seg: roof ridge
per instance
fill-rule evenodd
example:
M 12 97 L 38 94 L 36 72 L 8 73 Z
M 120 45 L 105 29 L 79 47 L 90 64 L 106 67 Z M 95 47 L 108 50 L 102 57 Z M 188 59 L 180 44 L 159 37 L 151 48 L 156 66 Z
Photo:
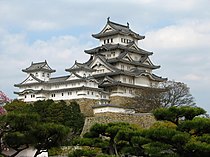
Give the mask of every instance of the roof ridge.
M 129 28 L 128 24 L 127 26 L 122 24 L 117 23 L 109 20 L 107 23 L 109 23 L 123 27 L 130 29 Z
M 32 61 L 31 65 L 44 64 L 46 64 L 46 61 L 41 61 L 43 62 L 39 62 L 33 63 Z

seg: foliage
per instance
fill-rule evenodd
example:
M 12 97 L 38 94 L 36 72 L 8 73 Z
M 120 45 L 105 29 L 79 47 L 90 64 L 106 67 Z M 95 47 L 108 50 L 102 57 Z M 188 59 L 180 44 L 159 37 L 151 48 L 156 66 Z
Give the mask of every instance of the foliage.
M 38 149 L 35 155 L 36 156 L 41 153 L 41 151 L 49 149 L 53 147 L 58 147 L 66 141 L 79 134 L 83 126 L 84 121 L 84 117 L 81 113 L 78 104 L 74 102 L 68 105 L 63 101 L 57 102 L 50 100 L 42 101 L 38 101 L 33 104 L 27 104 L 24 102 L 18 100 L 14 100 L 13 102 L 7 104 L 5 107 L 7 109 L 8 113 L 0 117 L 0 138 L 3 139 L 4 145 L 12 148 L 17 151 L 11 156 L 16 156 L 19 152 L 31 145 Z
M 40 124 L 35 126 L 34 127 L 31 133 L 31 134 L 33 138 L 33 144 L 34 146 L 37 150 L 37 155 L 41 153 L 41 150 L 47 150 L 52 147 L 60 146 L 60 145 L 66 138 L 68 134 L 69 130 L 69 128 L 59 124 L 51 123 L 42 123 L 44 124 Z
M 85 134 L 83 138 L 77 139 L 74 144 L 80 146 L 81 150 L 76 150 L 78 151 L 74 153 L 81 156 L 89 156 L 82 151 L 86 151 L 82 147 L 87 146 L 92 150 L 99 147 L 101 151 L 97 154 L 104 154 L 118 156 L 133 156 L 156 157 L 182 157 L 191 156 L 196 157 L 201 156 L 205 157 L 209 156 L 210 152 L 210 119 L 206 118 L 198 117 L 206 112 L 202 109 L 197 107 L 183 106 L 177 107 L 173 107 L 157 109 L 154 113 L 155 117 L 159 120 L 151 128 L 145 129 L 138 128 L 126 123 L 120 123 L 98 124 L 93 125 L 88 133 Z M 97 155 L 95 154 L 93 156 Z
M 20 112 L 27 112 L 31 106 L 31 105 L 24 102 L 20 100 L 14 99 L 16 100 L 14 100 L 11 102 L 6 104 L 4 107 L 7 111 L 8 112 L 13 112 L 11 111 Z
M 57 123 L 64 125 L 72 129 L 72 131 L 74 135 L 78 135 L 81 133 L 84 123 L 84 117 L 80 110 L 79 106 L 76 102 L 72 102 L 69 104 L 67 104 L 63 101 L 55 102 L 52 100 L 48 100 L 44 101 L 38 101 L 33 104 L 33 110 L 31 111 L 38 113 L 40 116 L 42 120 L 42 122 L 46 122 Z
M 48 148 L 48 152 L 49 156 L 54 156 L 62 154 L 63 150 L 59 147 L 53 147 L 49 149 Z
M 166 120 L 175 123 L 177 126 L 179 122 L 179 121 L 184 119 L 185 120 L 191 120 L 195 117 L 206 113 L 207 112 L 203 109 L 199 107 L 182 106 L 178 107 L 172 106 L 173 107 L 165 108 L 160 108 L 156 109 L 153 113 L 156 119 L 159 120 Z

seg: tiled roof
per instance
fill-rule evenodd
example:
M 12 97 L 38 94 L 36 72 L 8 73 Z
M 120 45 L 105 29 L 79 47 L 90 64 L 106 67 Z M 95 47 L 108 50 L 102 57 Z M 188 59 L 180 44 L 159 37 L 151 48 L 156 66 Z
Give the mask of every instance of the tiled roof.
M 160 66 L 152 65 L 150 65 L 144 64 L 138 61 L 129 61 L 121 59 L 115 58 L 111 58 L 113 59 L 108 59 L 107 62 L 111 64 L 114 63 L 119 62 L 126 63 L 131 65 L 135 65 L 143 67 L 152 69 L 156 69 L 160 68 Z
M 99 39 L 102 37 L 104 37 L 117 34 L 128 35 L 130 35 L 139 40 L 141 40 L 145 38 L 145 36 L 142 36 L 136 33 L 130 29 L 128 23 L 126 27 L 126 25 L 124 25 L 113 22 L 109 20 L 108 20 L 106 25 L 108 25 L 114 29 L 113 31 L 109 31 L 104 33 L 101 31 L 100 33 L 94 34 L 92 36 Z
M 64 70 L 66 71 L 72 72 L 75 71 L 82 70 L 91 72 L 95 71 L 89 67 L 84 63 L 78 63 L 76 60 L 74 64 L 71 68 L 68 68 Z
M 24 72 L 29 72 L 42 71 L 46 71 L 51 73 L 56 71 L 52 69 L 51 69 L 45 60 L 44 62 L 43 62 L 33 63 L 32 61 L 31 65 L 27 68 L 22 70 Z
M 84 50 L 85 53 L 90 54 L 96 54 L 106 51 L 114 50 L 119 49 L 126 51 L 132 52 L 144 55 L 151 55 L 154 53 L 150 52 L 149 52 L 145 50 L 138 48 L 138 50 L 134 49 L 132 49 L 130 45 L 113 44 L 104 44 L 106 45 L 99 46 L 95 48 L 88 50 Z

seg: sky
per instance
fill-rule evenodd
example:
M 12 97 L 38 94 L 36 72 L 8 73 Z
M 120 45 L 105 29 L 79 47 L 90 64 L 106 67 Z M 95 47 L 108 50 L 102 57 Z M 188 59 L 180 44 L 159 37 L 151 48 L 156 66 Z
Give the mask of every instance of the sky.
M 202 107 L 210 113 L 210 8 L 210 0 L 131 0 L 127 1 L 117 0 L 38 0 L 0 0 L 0 89 L 12 99 L 18 97 L 12 93 L 19 90 L 13 85 L 23 81 L 28 76 L 21 70 L 30 66 L 31 62 L 40 62 L 46 60 L 51 67 L 57 71 L 52 76 L 59 76 L 68 75 L 65 69 L 71 67 L 75 61 L 82 62 L 88 61 L 89 56 L 83 51 L 99 46 L 99 41 L 90 35 L 100 32 L 107 22 L 109 16 L 111 21 L 126 25 L 129 21 L 130 28 L 141 35 L 145 36 L 144 40 L 140 41 L 138 46 L 146 50 L 154 53 L 150 58 L 155 65 L 161 65 L 160 69 L 154 71 L 155 74 L 179 82 L 183 82 L 190 88 L 190 92 L 195 99 L 197 106 Z

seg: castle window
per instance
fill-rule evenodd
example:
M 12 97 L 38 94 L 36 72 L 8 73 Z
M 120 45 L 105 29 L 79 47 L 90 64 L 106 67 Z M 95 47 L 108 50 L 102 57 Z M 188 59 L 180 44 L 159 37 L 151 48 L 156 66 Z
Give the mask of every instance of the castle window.
M 123 43 L 123 38 L 121 38 L 121 42 Z
M 94 94 L 94 92 L 90 92 L 92 93 L 93 96 Z
M 52 94 L 51 97 L 55 97 L 55 94 Z
M 45 73 L 42 73 L 42 77 L 45 77 Z
M 88 96 L 89 95 L 89 91 L 87 91 Z
M 64 96 L 64 93 L 61 93 L 62 96 Z
M 111 44 L 113 42 L 113 38 L 111 38 Z
M 107 39 L 107 43 L 109 43 L 109 39 Z
M 59 85 L 55 85 L 55 88 L 59 88 Z
M 107 57 L 111 57 L 111 54 L 107 54 Z
M 50 75 L 49 76 L 49 72 L 47 75 L 48 79 Z
M 38 73 L 36 72 L 35 76 L 38 77 Z
M 68 92 L 68 95 L 72 95 L 72 92 Z
M 115 52 L 111 52 L 112 56 L 115 57 Z
M 104 44 L 106 44 L 106 40 L 104 40 Z
M 123 77 L 123 82 L 126 82 L 126 77 Z
M 131 79 L 129 79 L 129 83 L 133 83 L 133 80 Z
M 27 98 L 27 95 L 25 95 L 25 98 Z
M 129 90 L 129 93 L 132 94 L 132 90 Z
M 121 69 L 124 70 L 124 65 L 121 65 Z

